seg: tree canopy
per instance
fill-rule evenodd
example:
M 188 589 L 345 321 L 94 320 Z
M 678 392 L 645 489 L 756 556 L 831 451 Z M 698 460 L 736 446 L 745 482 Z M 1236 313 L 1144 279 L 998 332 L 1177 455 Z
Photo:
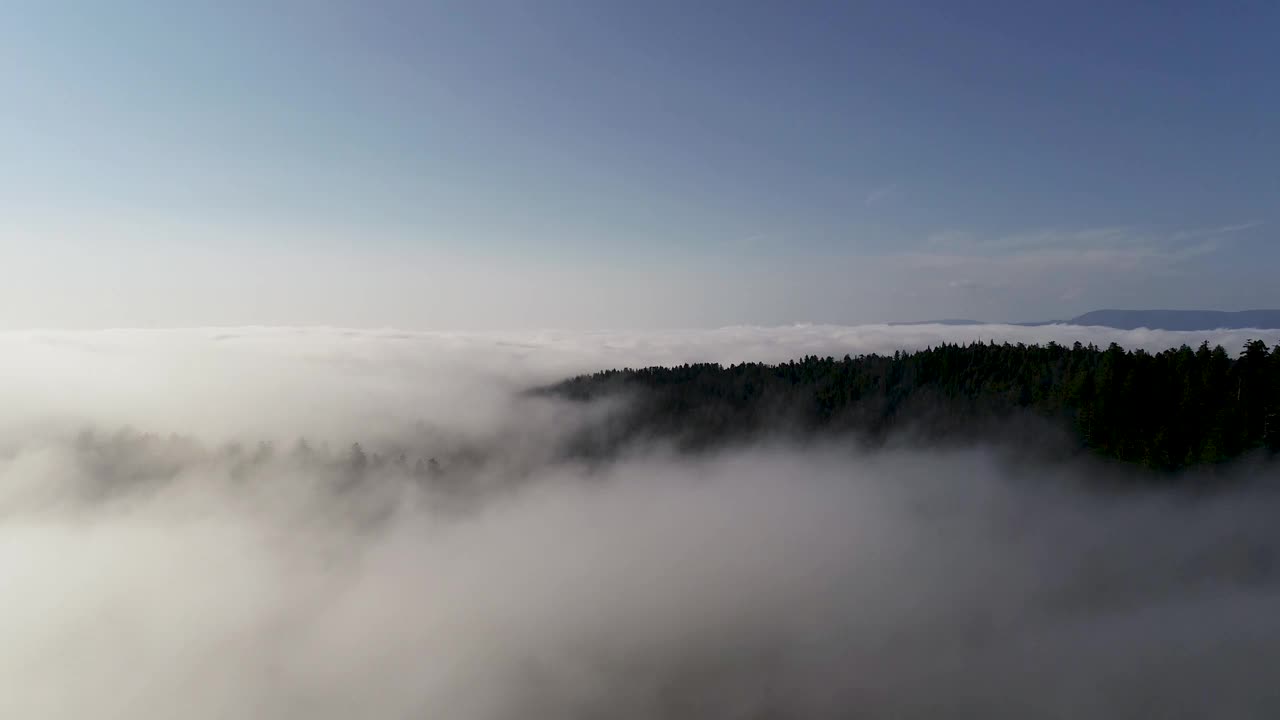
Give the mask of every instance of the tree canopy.
M 1280 451 L 1280 345 L 1271 350 L 1260 340 L 1249 340 L 1235 358 L 1220 346 L 1181 347 L 1158 353 L 1111 347 L 978 343 L 966 345 L 946 344 L 916 352 L 836 358 L 811 356 L 781 364 L 700 364 L 605 371 L 568 380 L 543 391 L 581 401 L 622 393 L 631 396 L 628 409 L 589 441 L 611 445 L 643 438 L 671 439 L 687 447 L 705 447 L 770 432 L 856 431 L 869 438 L 884 438 L 896 431 L 909 430 L 954 436 L 1000 425 L 987 422 L 1038 416 L 1065 429 L 1078 446 L 1107 457 L 1163 471 L 1219 463 L 1256 450 Z

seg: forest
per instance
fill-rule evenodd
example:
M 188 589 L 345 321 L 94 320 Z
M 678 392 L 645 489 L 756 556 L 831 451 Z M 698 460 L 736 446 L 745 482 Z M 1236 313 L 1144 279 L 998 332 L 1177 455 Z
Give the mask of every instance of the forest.
M 706 448 L 778 434 L 809 437 L 845 431 L 875 443 L 908 432 L 929 440 L 1014 438 L 1018 443 L 1055 428 L 1067 446 L 1105 458 L 1160 471 L 1219 464 L 1252 453 L 1272 453 L 1280 449 L 1280 345 L 1270 350 L 1262 340 L 1249 340 L 1234 358 L 1221 346 L 1182 347 L 1157 353 L 1091 345 L 946 344 L 915 352 L 837 358 L 811 356 L 781 364 L 700 364 L 605 371 L 573 378 L 537 392 L 581 402 L 620 396 L 628 402 L 611 421 L 574 440 L 574 453 L 607 453 L 633 441 L 670 441 L 683 449 Z

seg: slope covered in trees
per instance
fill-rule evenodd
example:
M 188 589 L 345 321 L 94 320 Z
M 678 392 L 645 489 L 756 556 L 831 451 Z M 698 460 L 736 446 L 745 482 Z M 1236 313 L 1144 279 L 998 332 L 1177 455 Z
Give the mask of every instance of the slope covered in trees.
M 900 430 L 938 438 L 1012 432 L 1038 418 L 1065 430 L 1071 443 L 1105 457 L 1162 470 L 1217 463 L 1259 450 L 1280 451 L 1280 345 L 1271 351 L 1263 341 L 1249 341 L 1236 358 L 1221 347 L 1180 348 L 1154 354 L 1117 347 L 1004 344 L 945 345 L 918 352 L 836 358 L 809 357 L 779 365 L 748 363 L 735 365 L 701 364 L 606 371 L 565 381 L 543 391 L 582 402 L 621 394 L 631 401 L 611 423 L 578 440 L 578 451 L 604 451 L 638 439 L 672 440 L 683 447 L 706 447 L 778 432 L 854 431 L 878 440 Z

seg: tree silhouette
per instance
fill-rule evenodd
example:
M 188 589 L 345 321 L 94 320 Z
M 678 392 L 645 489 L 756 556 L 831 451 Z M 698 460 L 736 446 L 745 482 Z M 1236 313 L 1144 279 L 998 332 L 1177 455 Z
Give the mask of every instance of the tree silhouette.
M 809 356 L 782 364 L 701 364 L 606 371 L 576 378 L 539 391 L 581 401 L 621 393 L 633 400 L 619 419 L 572 440 L 578 452 L 608 452 L 619 445 L 644 439 L 667 438 L 686 448 L 707 447 L 777 432 L 802 433 L 852 431 L 874 440 L 905 429 L 941 437 L 973 436 L 1011 419 L 1041 418 L 1068 430 L 1078 445 L 1105 457 L 1162 470 L 1217 463 L 1263 449 L 1280 452 L 1280 347 L 1270 350 L 1262 340 L 1248 340 L 1235 360 L 1220 346 L 1181 347 L 1154 354 L 1142 350 L 1128 351 L 1114 343 L 1107 347 L 978 343 L 968 345 L 944 344 L 921 351 L 842 358 Z

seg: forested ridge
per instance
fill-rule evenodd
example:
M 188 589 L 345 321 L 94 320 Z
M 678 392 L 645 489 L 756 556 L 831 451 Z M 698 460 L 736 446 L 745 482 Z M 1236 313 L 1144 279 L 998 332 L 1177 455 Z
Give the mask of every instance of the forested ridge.
M 966 345 L 946 344 L 915 352 L 836 358 L 811 356 L 781 364 L 698 364 L 603 371 L 565 381 L 542 391 L 581 402 L 621 394 L 630 400 L 626 409 L 592 437 L 579 439 L 580 447 L 601 451 L 637 439 L 670 439 L 685 447 L 704 447 L 772 432 L 856 431 L 870 438 L 886 438 L 895 431 L 912 431 L 942 438 L 1013 429 L 1018 420 L 1043 419 L 1064 429 L 1073 444 L 1108 458 L 1164 471 L 1218 463 L 1255 451 L 1280 451 L 1280 344 L 1272 350 L 1261 340 L 1250 340 L 1235 357 L 1220 346 L 1181 347 L 1158 353 L 1111 347 L 978 343 Z

